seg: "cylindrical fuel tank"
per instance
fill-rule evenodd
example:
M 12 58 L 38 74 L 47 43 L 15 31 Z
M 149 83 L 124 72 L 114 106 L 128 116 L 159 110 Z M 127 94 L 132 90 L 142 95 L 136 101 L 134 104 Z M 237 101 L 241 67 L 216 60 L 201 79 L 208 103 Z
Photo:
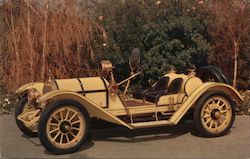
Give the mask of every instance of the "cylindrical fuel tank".
M 73 91 L 79 93 L 80 93 L 85 96 L 93 102 L 101 107 L 108 107 L 108 97 L 109 99 L 108 93 L 108 89 L 107 87 L 108 83 L 104 78 L 100 77 L 88 77 L 87 78 L 83 78 L 63 79 L 56 79 L 55 82 L 57 89 Z

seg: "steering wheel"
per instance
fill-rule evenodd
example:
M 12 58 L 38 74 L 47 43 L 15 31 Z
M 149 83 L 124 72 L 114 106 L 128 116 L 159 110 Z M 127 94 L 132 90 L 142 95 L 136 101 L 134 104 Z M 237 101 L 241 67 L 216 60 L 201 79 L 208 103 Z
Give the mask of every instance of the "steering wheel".
M 132 52 L 129 59 L 129 64 L 131 71 L 131 75 L 127 80 L 126 78 L 127 83 L 125 89 L 123 93 L 125 95 L 127 91 L 130 84 L 131 79 L 143 73 L 141 72 L 139 72 L 135 73 L 135 72 L 137 69 L 138 65 L 140 62 L 140 49 L 138 48 L 134 48 L 132 51 Z

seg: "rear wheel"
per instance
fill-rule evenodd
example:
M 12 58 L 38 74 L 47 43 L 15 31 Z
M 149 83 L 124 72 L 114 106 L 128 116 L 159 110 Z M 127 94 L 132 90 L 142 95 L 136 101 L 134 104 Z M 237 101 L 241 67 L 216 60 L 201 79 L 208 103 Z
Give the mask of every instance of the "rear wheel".
M 38 126 L 39 138 L 43 146 L 50 152 L 54 154 L 62 154 L 71 153 L 75 151 L 80 148 L 82 144 L 86 142 L 89 128 L 89 116 L 87 112 L 82 105 L 74 101 L 70 100 L 61 100 L 52 103 L 47 106 L 42 113 L 40 119 Z
M 221 136 L 228 132 L 232 125 L 234 121 L 235 117 L 235 109 L 234 103 L 231 98 L 226 94 L 224 92 L 216 91 L 212 91 L 205 94 L 198 100 L 197 104 L 194 109 L 194 122 L 196 126 L 196 127 L 201 135 L 209 137 L 214 137 Z

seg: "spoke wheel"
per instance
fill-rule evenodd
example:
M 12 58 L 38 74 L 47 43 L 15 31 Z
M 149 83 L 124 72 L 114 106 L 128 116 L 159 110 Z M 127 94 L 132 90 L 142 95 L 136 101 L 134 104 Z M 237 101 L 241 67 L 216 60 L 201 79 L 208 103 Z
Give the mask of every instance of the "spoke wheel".
M 213 92 L 209 92 L 201 97 L 197 103 L 197 104 L 194 110 L 194 121 L 196 126 L 201 133 L 202 135 L 207 136 L 213 137 L 214 136 L 219 136 L 223 135 L 229 130 L 232 125 L 234 121 L 235 115 L 234 104 L 231 98 L 226 94 L 222 92 L 214 91 Z
M 219 96 L 215 96 L 207 101 L 208 102 L 205 102 L 204 106 L 201 111 L 201 115 L 202 121 L 203 126 L 210 132 L 215 133 L 220 132 L 220 131 L 225 129 L 228 125 L 229 124 L 232 117 L 232 109 L 228 101 L 223 97 Z
M 56 147 L 61 148 L 69 148 L 74 146 L 78 143 L 80 138 L 84 135 L 85 125 L 85 120 L 82 114 L 75 108 L 71 106 L 66 106 L 56 110 L 51 114 L 47 123 L 47 134 L 49 139 Z
M 38 134 L 40 141 L 45 148 L 50 152 L 54 154 L 62 154 L 71 153 L 75 151 L 81 147 L 87 140 L 87 136 L 89 128 L 89 115 L 85 109 L 82 105 L 75 101 L 69 100 L 58 100 L 47 105 L 41 115 L 38 126 Z
M 31 127 L 27 127 L 23 122 L 17 119 L 17 118 L 20 114 L 24 112 L 28 112 L 36 109 L 34 107 L 31 103 L 28 102 L 27 96 L 22 97 L 18 102 L 17 102 L 15 110 L 15 115 L 16 123 L 19 129 L 26 135 L 30 137 L 36 137 L 37 135 L 37 130 L 38 128 L 36 123 L 35 125 Z

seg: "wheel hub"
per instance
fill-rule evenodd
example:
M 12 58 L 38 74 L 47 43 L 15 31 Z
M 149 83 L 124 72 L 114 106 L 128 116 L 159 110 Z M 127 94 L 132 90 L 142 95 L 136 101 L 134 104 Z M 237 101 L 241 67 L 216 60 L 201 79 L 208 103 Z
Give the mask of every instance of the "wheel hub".
M 60 131 L 64 133 L 67 133 L 71 130 L 71 126 L 70 122 L 66 121 L 63 121 L 60 125 Z
M 214 109 L 211 113 L 211 115 L 212 119 L 216 120 L 221 118 L 221 113 L 218 109 Z

